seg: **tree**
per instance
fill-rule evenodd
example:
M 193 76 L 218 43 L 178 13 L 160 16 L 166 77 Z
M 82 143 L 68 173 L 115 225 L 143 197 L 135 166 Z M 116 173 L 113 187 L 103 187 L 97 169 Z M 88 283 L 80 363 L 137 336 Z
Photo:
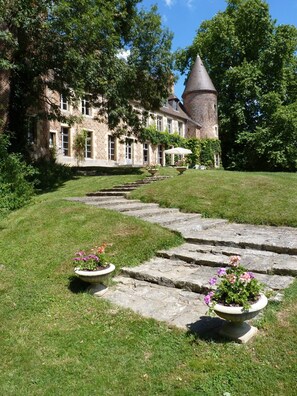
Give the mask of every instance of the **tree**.
M 294 26 L 286 25 L 277 26 L 275 21 L 270 17 L 268 4 L 261 0 L 228 0 L 226 10 L 217 14 L 214 18 L 202 23 L 191 46 L 179 52 L 177 59 L 179 69 L 183 72 L 189 70 L 197 55 L 200 54 L 219 93 L 219 103 L 220 137 L 222 141 L 223 165 L 227 168 L 258 170 L 263 169 L 283 169 L 279 160 L 277 166 L 270 161 L 275 155 L 272 150 L 280 144 L 271 144 L 274 139 L 279 142 L 280 136 L 273 133 L 278 115 L 285 106 L 286 112 L 293 111 L 294 106 L 289 106 L 297 101 L 297 60 L 295 52 L 297 48 L 297 30 Z M 256 150 L 260 129 L 262 142 L 266 142 L 266 149 Z M 281 144 L 285 145 L 288 140 L 284 139 Z
M 100 116 L 106 119 L 111 129 L 119 132 L 119 126 L 136 131 L 140 124 L 139 118 L 132 108 L 131 101 L 136 100 L 147 109 L 159 107 L 163 98 L 167 95 L 172 79 L 171 33 L 162 27 L 160 18 L 155 7 L 147 12 L 138 8 L 139 0 L 24 0 L 12 1 L 0 0 L 1 13 L 0 18 L 0 67 L 3 73 L 8 74 L 10 89 L 6 129 L 12 133 L 13 150 L 21 152 L 26 151 L 28 129 L 33 127 L 36 122 L 43 123 L 45 129 L 48 119 L 63 119 L 59 107 L 50 101 L 49 90 L 56 91 L 69 101 L 74 103 L 86 92 L 92 104 L 100 109 Z M 47 149 L 49 143 L 45 140 L 41 144 Z M 123 53 L 129 55 L 125 60 Z

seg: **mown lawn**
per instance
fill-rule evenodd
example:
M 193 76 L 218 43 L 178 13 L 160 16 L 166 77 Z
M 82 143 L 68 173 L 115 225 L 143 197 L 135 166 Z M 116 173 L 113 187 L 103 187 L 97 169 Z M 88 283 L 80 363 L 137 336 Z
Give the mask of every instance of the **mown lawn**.
M 163 249 L 183 243 L 179 236 L 155 225 L 113 212 L 66 201 L 64 197 L 83 195 L 87 192 L 129 181 L 136 180 L 140 176 L 84 177 L 70 181 L 54 192 L 38 196 L 30 205 L 12 214 L 0 223 L 0 303 L 1 325 L 0 395 L 38 395 L 114 395 L 143 395 L 222 396 L 228 391 L 232 396 L 243 395 L 291 396 L 296 394 L 297 296 L 297 283 L 287 290 L 284 304 L 271 303 L 260 323 L 261 332 L 252 344 L 242 346 L 232 343 L 223 343 L 218 339 L 200 339 L 176 329 L 169 329 L 165 324 L 142 318 L 130 311 L 121 309 L 101 299 L 96 299 L 84 292 L 82 284 L 73 277 L 73 267 L 71 259 L 78 249 L 89 248 L 104 241 L 111 243 L 110 252 L 118 272 L 122 266 L 136 265 L 152 256 L 157 249 Z M 183 190 L 176 190 L 169 205 L 182 193 L 184 197 L 187 190 L 201 190 L 201 177 L 205 184 L 212 185 L 216 172 L 197 172 L 191 180 L 185 175 L 152 186 L 158 190 L 162 184 L 166 190 L 172 182 L 174 188 L 183 181 Z M 286 176 L 265 174 L 263 178 L 278 178 L 282 184 Z M 247 185 L 250 174 L 243 174 Z M 250 181 L 251 189 L 255 193 L 254 182 Z M 295 175 L 288 175 L 292 185 Z M 220 180 L 226 173 L 218 172 Z M 225 180 L 225 190 L 231 189 Z M 262 223 L 269 223 L 263 216 Z M 187 189 L 185 180 L 190 180 Z M 283 189 L 283 198 L 288 189 Z M 281 186 L 274 191 L 282 191 Z M 226 201 L 226 207 L 231 203 Z
M 134 192 L 131 197 L 141 199 L 146 202 L 151 201 L 157 202 L 164 206 L 178 207 L 182 210 L 188 212 L 197 212 L 206 217 L 230 219 L 229 221 L 254 224 L 285 225 L 297 227 L 297 173 L 258 173 L 240 172 L 187 170 L 184 174 L 157 184 L 152 184 Z M 175 176 L 172 168 L 169 174 Z

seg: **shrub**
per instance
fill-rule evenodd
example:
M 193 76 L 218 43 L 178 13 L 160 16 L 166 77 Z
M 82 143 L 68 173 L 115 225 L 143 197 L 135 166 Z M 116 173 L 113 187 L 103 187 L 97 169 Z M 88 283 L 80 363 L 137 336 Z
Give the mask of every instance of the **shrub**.
M 9 140 L 7 136 L 3 134 L 0 134 L 0 216 L 2 216 L 8 212 L 19 208 L 23 206 L 28 202 L 29 202 L 34 193 L 34 183 L 28 179 L 36 173 L 33 167 L 28 165 L 24 162 L 19 154 L 14 154 L 8 153 Z

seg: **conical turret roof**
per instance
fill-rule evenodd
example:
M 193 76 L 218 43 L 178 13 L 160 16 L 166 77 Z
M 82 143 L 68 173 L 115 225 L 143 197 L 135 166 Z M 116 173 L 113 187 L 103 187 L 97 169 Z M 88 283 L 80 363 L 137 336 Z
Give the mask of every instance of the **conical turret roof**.
M 198 55 L 193 66 L 186 84 L 186 87 L 182 96 L 183 97 L 189 93 L 194 92 L 201 91 L 205 91 L 217 93 L 217 92 L 206 70 L 200 57 Z

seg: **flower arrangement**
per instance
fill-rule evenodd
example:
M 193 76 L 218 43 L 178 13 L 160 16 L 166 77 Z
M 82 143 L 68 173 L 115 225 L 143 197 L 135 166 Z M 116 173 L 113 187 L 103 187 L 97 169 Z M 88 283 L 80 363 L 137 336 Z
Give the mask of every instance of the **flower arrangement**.
M 160 167 L 160 165 L 158 164 L 151 164 L 145 167 L 147 168 L 145 169 L 149 170 L 153 170 L 157 169 L 157 171 Z
M 263 289 L 262 283 L 257 280 L 252 272 L 247 271 L 240 263 L 241 257 L 239 256 L 231 256 L 229 263 L 230 267 L 224 268 L 219 268 L 217 275 L 209 280 L 209 284 L 214 288 L 204 297 L 204 302 L 208 305 L 211 312 L 216 304 L 221 304 L 227 306 L 242 306 L 244 310 L 248 310 L 252 303 L 257 302 Z M 218 278 L 221 280 L 217 286 Z
M 80 270 L 93 271 L 103 269 L 109 267 L 110 264 L 107 261 L 107 257 L 105 253 L 105 250 L 107 246 L 107 243 L 103 243 L 101 246 L 93 248 L 89 254 L 84 251 L 80 251 L 76 253 L 76 257 L 73 258 L 74 263 L 76 268 L 74 269 Z
M 180 167 L 181 166 L 187 166 L 187 160 L 186 158 L 182 158 L 175 162 L 175 165 Z

